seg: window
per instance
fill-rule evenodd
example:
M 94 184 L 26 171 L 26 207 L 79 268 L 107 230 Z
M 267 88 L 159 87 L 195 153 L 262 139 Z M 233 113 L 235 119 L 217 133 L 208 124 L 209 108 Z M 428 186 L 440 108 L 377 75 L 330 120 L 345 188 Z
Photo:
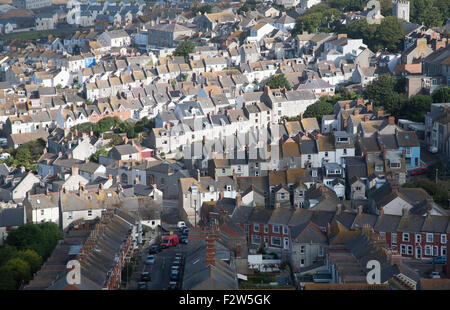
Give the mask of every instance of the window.
M 245 232 L 248 232 L 249 230 L 249 224 L 245 224 Z
M 401 248 L 401 253 L 402 255 L 406 254 L 406 245 L 404 245 L 402 244 L 400 248 Z
M 347 149 L 344 148 L 343 150 L 343 154 L 346 155 L 347 155 Z
M 305 246 L 300 246 L 300 254 L 305 254 Z
M 287 226 L 283 226 L 283 234 L 287 235 L 288 233 L 288 227 Z
M 379 233 L 381 238 L 385 238 L 385 232 L 381 232 L 381 230 Z
M 426 245 L 425 248 L 425 255 L 427 256 L 431 256 L 432 254 L 432 247 L 430 245 Z
M 328 157 L 328 152 L 326 150 L 325 155 L 325 157 Z
M 227 187 L 227 191 L 231 191 L 231 185 L 227 185 L 226 189 Z
M 261 244 L 261 237 L 258 235 L 253 235 L 252 238 L 252 244 L 257 244 L 257 245 Z
M 68 219 L 72 219 L 73 217 L 73 213 L 74 212 L 70 211 L 68 213 Z
M 408 245 L 407 248 L 407 254 L 409 255 L 413 255 L 413 246 L 412 245 Z
M 421 243 L 421 235 L 420 234 L 416 234 L 415 237 L 415 242 L 417 243 Z
M 285 193 L 280 193 L 280 198 L 281 200 L 285 200 Z
M 312 158 L 310 154 L 308 154 L 308 158 L 307 156 L 308 160 L 312 160 L 310 159 Z
M 447 242 L 446 234 L 441 234 L 441 244 L 446 244 Z
M 447 255 L 446 251 L 447 252 L 446 246 L 442 246 L 441 249 L 441 256 L 446 256 Z
M 318 252 L 318 256 L 321 257 L 325 256 L 324 255 L 324 248 L 321 246 L 319 246 Z
M 281 246 L 282 242 L 281 243 L 281 238 L 279 237 L 271 237 L 271 244 L 275 246 Z
M 376 165 L 375 167 L 375 171 L 380 172 L 384 171 L 383 170 L 383 166 L 379 165 Z
M 44 210 L 40 210 L 42 211 L 40 213 L 42 217 L 44 214 Z
M 438 252 L 439 254 L 438 247 L 439 246 L 433 246 L 433 256 L 438 256 L 439 255 Z
M 267 234 L 269 229 L 267 224 L 265 224 L 264 227 L 264 233 L 266 233 Z
M 298 190 L 298 195 L 299 197 L 303 197 L 303 192 L 301 189 L 299 192 Z
M 392 244 L 396 244 L 397 242 L 397 233 L 392 233 L 391 236 L 391 242 Z
M 402 236 L 402 241 L 405 242 L 409 242 L 409 233 L 403 233 Z
M 434 235 L 431 233 L 427 233 L 426 236 L 426 242 L 429 243 L 433 243 Z
M 305 259 L 301 259 L 300 262 L 300 266 L 303 267 L 305 263 Z
M 279 233 L 280 232 L 280 228 L 279 225 L 273 225 L 272 228 L 272 232 L 275 233 Z
M 393 168 L 400 168 L 401 166 L 401 164 L 399 163 L 390 163 L 390 167 Z
M 254 224 L 254 232 L 259 232 L 259 224 Z
M 88 210 L 88 216 L 92 216 L 92 210 Z
M 224 168 L 222 168 L 222 173 L 226 173 L 226 169 Z

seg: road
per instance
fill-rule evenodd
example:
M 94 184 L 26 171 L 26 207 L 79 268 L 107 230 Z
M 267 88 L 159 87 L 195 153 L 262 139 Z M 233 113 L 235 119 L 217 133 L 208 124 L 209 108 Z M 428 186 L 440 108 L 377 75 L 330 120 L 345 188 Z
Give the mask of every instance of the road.
M 149 254 L 148 253 L 148 248 L 143 249 L 142 258 L 136 271 L 133 275 L 129 287 L 130 290 L 136 290 L 139 280 L 141 273 L 145 271 L 150 272 L 151 280 L 148 284 L 148 290 L 167 290 L 169 283 L 169 279 L 171 266 L 176 254 L 179 253 L 184 257 L 186 249 L 186 244 L 178 244 L 177 246 L 165 249 L 155 255 L 155 263 L 151 265 L 145 265 L 144 262 Z

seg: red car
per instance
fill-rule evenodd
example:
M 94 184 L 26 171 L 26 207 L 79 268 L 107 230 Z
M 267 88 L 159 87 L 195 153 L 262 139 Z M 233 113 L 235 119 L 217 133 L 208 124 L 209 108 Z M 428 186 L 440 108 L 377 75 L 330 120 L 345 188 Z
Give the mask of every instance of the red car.
M 410 175 L 412 176 L 417 175 L 425 174 L 427 172 L 427 168 L 426 168 L 422 167 L 424 168 L 419 168 L 412 170 Z

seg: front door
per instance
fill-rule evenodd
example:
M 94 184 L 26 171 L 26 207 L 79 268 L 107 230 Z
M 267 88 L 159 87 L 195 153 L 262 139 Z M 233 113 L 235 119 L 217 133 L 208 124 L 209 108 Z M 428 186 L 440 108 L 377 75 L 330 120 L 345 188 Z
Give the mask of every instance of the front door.
M 415 257 L 417 259 L 421 259 L 422 257 L 422 250 L 421 246 L 416 246 Z

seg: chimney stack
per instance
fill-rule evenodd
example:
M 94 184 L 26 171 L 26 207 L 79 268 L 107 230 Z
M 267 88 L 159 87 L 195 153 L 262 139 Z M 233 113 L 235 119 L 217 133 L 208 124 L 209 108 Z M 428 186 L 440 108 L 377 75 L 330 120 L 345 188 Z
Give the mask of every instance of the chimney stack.
M 402 216 L 407 216 L 408 212 L 407 207 L 405 206 L 403 206 L 402 211 Z
M 79 167 L 77 166 L 73 166 L 72 169 L 72 176 L 77 176 L 79 173 Z
M 215 265 L 215 241 L 213 235 L 208 234 L 206 237 L 206 258 L 205 262 L 206 266 Z

